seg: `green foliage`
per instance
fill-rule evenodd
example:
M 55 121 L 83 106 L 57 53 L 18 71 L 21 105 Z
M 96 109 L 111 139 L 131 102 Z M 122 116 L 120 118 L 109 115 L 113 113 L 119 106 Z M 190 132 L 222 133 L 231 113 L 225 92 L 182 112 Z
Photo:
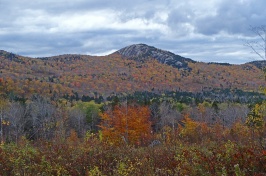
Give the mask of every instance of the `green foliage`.
M 187 105 L 183 103 L 178 102 L 173 106 L 180 112 L 181 112 L 187 108 L 189 107 Z
M 93 169 L 92 169 L 89 171 L 88 171 L 87 175 L 90 176 L 104 176 L 96 165 L 95 167 L 94 165 Z
M 235 175 L 238 176 L 245 176 L 245 174 L 241 172 L 241 169 L 239 168 L 239 164 L 235 164 L 237 165 L 234 165 L 235 171 Z
M 93 120 L 98 118 L 99 117 L 100 109 L 102 108 L 103 104 L 98 104 L 93 101 L 87 102 L 83 102 L 79 101 L 73 108 L 77 108 L 84 112 L 86 115 L 87 122 L 89 123 L 93 122 Z

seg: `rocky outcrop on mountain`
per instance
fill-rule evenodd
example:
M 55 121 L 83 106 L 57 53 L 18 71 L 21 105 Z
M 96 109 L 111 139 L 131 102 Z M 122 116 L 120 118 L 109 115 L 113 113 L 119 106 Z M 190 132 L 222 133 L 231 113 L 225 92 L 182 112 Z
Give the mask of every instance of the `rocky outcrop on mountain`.
M 189 68 L 187 63 L 190 62 L 196 62 L 192 60 L 175 54 L 168 51 L 163 50 L 155 48 L 156 47 L 149 46 L 145 44 L 134 44 L 136 45 L 131 45 L 127 47 L 121 49 L 117 51 L 120 54 L 124 57 L 131 59 L 142 61 L 148 58 L 152 58 L 156 59 L 161 63 L 173 66 L 173 67 L 187 69 L 189 70 L 191 68 Z

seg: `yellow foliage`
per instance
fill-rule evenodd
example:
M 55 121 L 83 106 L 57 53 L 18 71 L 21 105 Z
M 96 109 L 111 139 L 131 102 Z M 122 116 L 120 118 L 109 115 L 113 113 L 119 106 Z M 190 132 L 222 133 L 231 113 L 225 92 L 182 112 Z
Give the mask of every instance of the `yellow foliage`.
M 263 128 L 265 122 L 264 121 L 265 105 L 265 103 L 261 104 L 263 105 L 256 104 L 254 108 L 252 109 L 248 115 L 246 120 L 246 124 L 250 127 L 254 129 L 259 129 Z
M 10 122 L 6 120 L 2 120 L 2 124 L 8 126 L 10 125 Z
M 198 131 L 196 131 L 198 126 L 197 122 L 193 121 L 189 116 L 188 114 L 185 114 L 184 119 L 182 122 L 185 124 L 185 127 L 181 129 L 180 135 L 184 137 L 188 135 L 192 135 L 196 133 Z

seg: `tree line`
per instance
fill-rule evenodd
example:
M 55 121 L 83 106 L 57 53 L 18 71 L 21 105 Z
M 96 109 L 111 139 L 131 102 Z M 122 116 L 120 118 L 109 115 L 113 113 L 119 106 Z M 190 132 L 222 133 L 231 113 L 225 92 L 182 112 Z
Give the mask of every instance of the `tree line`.
M 149 143 L 151 139 L 151 134 L 163 134 L 166 128 L 170 128 L 174 131 L 185 124 L 181 121 L 187 116 L 194 121 L 205 123 L 212 126 L 218 123 L 225 127 L 230 127 L 236 122 L 245 123 L 246 119 L 252 107 L 248 104 L 242 104 L 234 102 L 229 102 L 223 103 L 215 101 L 211 102 L 207 101 L 197 102 L 193 101 L 189 104 L 184 101 L 176 101 L 174 98 L 164 95 L 159 98 L 148 97 L 145 93 L 136 95 L 135 99 L 129 96 L 114 96 L 111 100 L 104 103 L 92 100 L 88 102 L 77 100 L 70 101 L 63 98 L 55 100 L 36 94 L 32 95 L 28 100 L 15 99 L 2 95 L 0 99 L 0 118 L 1 122 L 0 131 L 1 140 L 7 142 L 17 142 L 23 136 L 30 140 L 36 140 L 41 139 L 50 140 L 57 137 L 67 138 L 73 130 L 81 139 L 88 132 L 102 132 L 104 136 L 109 136 L 110 140 L 134 144 L 138 143 L 145 144 Z M 111 139 L 111 136 L 117 136 L 118 139 Z M 146 137 L 139 135 L 144 133 Z M 131 134 L 135 134 L 132 138 Z

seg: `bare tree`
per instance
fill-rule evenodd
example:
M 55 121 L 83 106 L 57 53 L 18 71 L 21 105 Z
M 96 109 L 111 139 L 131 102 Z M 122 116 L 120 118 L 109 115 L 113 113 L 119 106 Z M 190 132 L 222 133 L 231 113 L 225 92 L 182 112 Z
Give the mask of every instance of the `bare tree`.
M 53 116 L 56 111 L 56 109 L 47 98 L 46 100 L 45 98 L 38 95 L 34 95 L 31 99 L 32 99 L 30 103 L 28 105 L 30 116 L 28 120 L 29 126 L 31 128 L 29 138 L 39 138 L 39 137 L 48 139 L 52 137 L 54 130 L 52 129 L 56 126 L 56 121 Z
M 152 129 L 153 127 L 154 132 L 158 132 L 160 129 L 160 116 L 159 103 L 154 103 L 150 105 L 151 117 L 152 125 Z
M 69 110 L 69 125 L 70 129 L 74 129 L 78 134 L 79 136 L 83 136 L 85 134 L 86 130 L 86 116 L 85 112 L 84 112 L 80 109 L 76 108 Z
M 245 46 L 249 47 L 253 52 L 261 58 L 261 59 L 266 60 L 266 25 L 262 25 L 258 27 L 252 27 L 251 25 L 250 30 L 255 34 L 256 34 L 258 39 L 253 41 L 247 41 L 245 42 Z
M 175 129 L 178 123 L 181 119 L 181 113 L 174 109 L 172 104 L 168 103 L 165 101 L 161 103 L 159 107 L 160 119 L 160 124 L 161 128 L 168 125 L 169 126 L 175 131 Z
M 16 142 L 17 144 L 19 137 L 23 135 L 24 133 L 24 129 L 27 122 L 26 115 L 27 115 L 27 111 L 28 109 L 20 103 L 18 102 L 10 102 L 7 110 L 8 120 L 10 122 L 9 129 L 9 133 L 11 140 L 17 141 Z
M 243 123 L 245 122 L 245 118 L 248 114 L 250 110 L 247 105 L 243 104 L 244 105 L 239 104 L 235 104 L 229 103 L 225 106 L 221 107 L 218 113 L 219 120 L 220 120 L 224 128 L 225 127 L 229 127 L 233 125 L 234 123 L 238 121 Z

